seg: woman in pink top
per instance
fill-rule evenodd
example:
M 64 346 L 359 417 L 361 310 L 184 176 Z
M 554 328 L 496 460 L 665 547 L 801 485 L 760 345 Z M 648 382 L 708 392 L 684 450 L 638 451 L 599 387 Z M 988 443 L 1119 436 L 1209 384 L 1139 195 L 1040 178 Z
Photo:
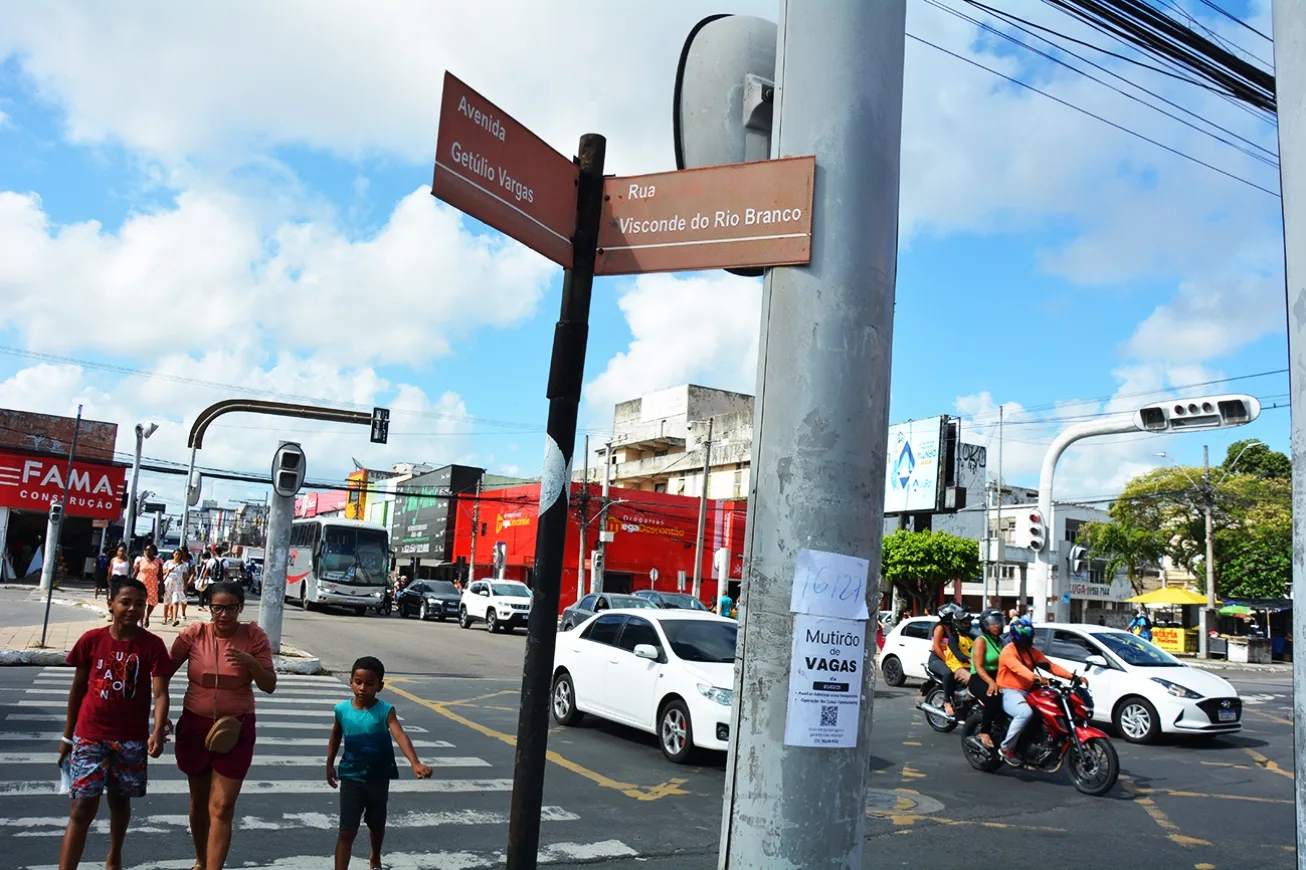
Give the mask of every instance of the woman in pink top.
M 252 760 L 255 741 L 255 685 L 264 693 L 273 693 L 277 683 L 269 640 L 260 626 L 238 619 L 244 604 L 244 590 L 239 584 L 223 581 L 210 587 L 211 622 L 194 624 L 181 631 L 170 653 L 174 668 L 187 665 L 188 684 L 183 703 L 183 712 L 176 726 L 176 757 L 179 769 L 189 778 L 190 824 L 196 855 L 195 870 L 222 870 L 231 844 L 234 807 Z M 212 753 L 204 743 L 216 719 L 235 715 L 241 719 L 240 735 L 234 747 L 225 754 Z

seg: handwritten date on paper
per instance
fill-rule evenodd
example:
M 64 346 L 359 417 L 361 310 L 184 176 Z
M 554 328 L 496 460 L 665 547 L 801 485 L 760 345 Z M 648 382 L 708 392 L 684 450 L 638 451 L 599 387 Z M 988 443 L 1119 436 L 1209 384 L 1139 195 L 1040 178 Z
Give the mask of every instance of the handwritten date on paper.
M 803 548 L 799 550 L 795 565 L 795 573 L 791 596 L 790 612 L 857 620 L 868 620 L 869 616 L 866 600 L 869 565 L 868 560 L 852 556 Z

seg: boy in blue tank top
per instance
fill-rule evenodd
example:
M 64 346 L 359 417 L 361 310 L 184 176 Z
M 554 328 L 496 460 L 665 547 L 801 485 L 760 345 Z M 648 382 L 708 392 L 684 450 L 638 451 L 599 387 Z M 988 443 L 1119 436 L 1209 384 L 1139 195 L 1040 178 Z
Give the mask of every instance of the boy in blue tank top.
M 417 778 L 431 778 L 432 768 L 421 763 L 391 704 L 376 697 L 384 685 L 384 666 L 377 658 L 368 656 L 356 660 L 351 671 L 352 699 L 336 705 L 326 764 L 326 776 L 329 786 L 340 789 L 341 811 L 335 858 L 335 870 L 348 870 L 353 845 L 361 820 L 369 829 L 371 847 L 370 868 L 380 870 L 390 780 L 399 778 L 392 740 L 398 744 Z M 344 750 L 338 772 L 334 762 L 343 738 Z

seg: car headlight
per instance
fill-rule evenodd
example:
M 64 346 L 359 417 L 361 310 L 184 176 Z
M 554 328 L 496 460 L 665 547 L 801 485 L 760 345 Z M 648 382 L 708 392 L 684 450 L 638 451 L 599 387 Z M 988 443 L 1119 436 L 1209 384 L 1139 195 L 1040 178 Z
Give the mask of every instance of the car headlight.
M 1151 677 L 1153 681 L 1165 688 L 1168 693 L 1178 698 L 1193 699 L 1200 699 L 1202 695 L 1174 682 L 1158 677 Z
M 713 686 L 706 683 L 698 683 L 697 686 L 699 692 L 706 698 L 724 706 L 730 706 L 733 701 L 733 690 Z

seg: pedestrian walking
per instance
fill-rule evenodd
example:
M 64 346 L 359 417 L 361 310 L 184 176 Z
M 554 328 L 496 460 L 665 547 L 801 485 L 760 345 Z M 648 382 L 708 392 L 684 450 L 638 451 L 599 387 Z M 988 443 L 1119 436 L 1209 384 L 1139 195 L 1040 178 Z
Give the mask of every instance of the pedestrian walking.
M 152 544 L 148 544 L 145 549 L 144 554 L 136 559 L 133 568 L 133 576 L 143 584 L 147 592 L 146 610 L 143 625 L 146 629 L 150 627 L 152 613 L 159 603 L 159 594 L 162 577 L 163 562 L 158 557 L 156 547 Z
M 385 829 L 390 781 L 399 777 L 393 743 L 398 744 L 417 779 L 431 778 L 432 769 L 421 762 L 392 705 L 376 696 L 384 687 L 384 665 L 376 657 L 364 656 L 353 664 L 350 683 L 353 697 L 336 705 L 334 712 L 335 721 L 328 745 L 326 775 L 327 784 L 340 790 L 340 820 L 335 856 L 335 870 L 348 870 L 354 841 L 361 821 L 370 829 L 370 867 L 375 870 L 382 868 L 381 852 Z M 337 772 L 335 758 L 343 740 L 344 752 Z
M 202 612 L 207 609 L 210 594 L 209 590 L 212 585 L 224 579 L 224 564 L 215 549 L 208 554 L 204 563 L 200 568 L 200 575 L 196 585 L 199 601 L 199 608 Z
M 187 599 L 186 590 L 188 565 L 180 548 L 173 552 L 172 558 L 163 565 L 164 583 L 163 605 L 164 609 L 164 625 L 178 626 L 186 616 Z
M 220 581 L 209 587 L 211 621 L 190 625 L 179 634 L 171 649 L 172 667 L 187 666 L 188 684 L 176 730 L 176 758 L 179 770 L 188 777 L 190 799 L 189 820 L 196 858 L 195 870 L 223 870 L 231 844 L 235 805 L 253 758 L 256 732 L 254 687 L 270 695 L 278 685 L 267 634 L 256 624 L 239 620 L 244 604 L 244 591 L 239 583 Z
M 110 550 L 106 545 L 96 559 L 93 577 L 94 585 L 93 600 L 98 599 L 102 592 L 108 605 L 109 599 L 109 583 L 108 578 L 110 564 L 113 558 Z
M 132 566 L 128 556 L 128 549 L 126 543 L 121 543 L 116 547 L 114 557 L 110 560 L 109 575 L 112 590 L 112 583 L 120 579 L 130 578 L 132 574 Z M 112 622 L 113 617 L 111 610 L 106 616 L 106 621 Z
M 59 870 L 75 870 L 79 865 L 90 825 L 96 817 L 102 795 L 107 794 L 110 816 L 107 868 L 124 868 L 123 849 L 131 813 L 130 800 L 147 794 L 147 757 L 160 757 L 167 740 L 169 699 L 168 682 L 172 669 L 164 641 L 140 626 L 146 606 L 146 589 L 138 579 L 119 577 L 108 592 L 112 624 L 83 633 L 67 657 L 67 663 L 75 668 L 58 755 L 59 767 L 67 765 L 72 805 L 60 852 Z M 152 731 L 148 718 L 153 697 Z

